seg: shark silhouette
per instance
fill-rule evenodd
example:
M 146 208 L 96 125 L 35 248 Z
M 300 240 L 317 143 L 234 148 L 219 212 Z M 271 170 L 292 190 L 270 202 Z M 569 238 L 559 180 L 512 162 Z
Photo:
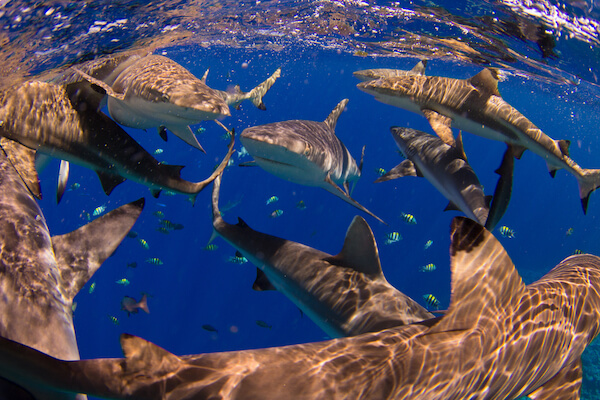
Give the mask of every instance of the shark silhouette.
M 264 349 L 181 356 L 176 356 L 142 339 L 129 335 L 122 335 L 121 340 L 125 358 L 64 362 L 5 339 L 0 340 L 0 375 L 17 382 L 24 381 L 56 391 L 82 392 L 111 399 L 283 399 L 428 399 L 432 400 L 465 399 L 493 400 L 514 399 L 526 395 L 535 400 L 550 399 L 578 400 L 582 376 L 581 353 L 600 331 L 600 258 L 592 255 L 576 255 L 565 259 L 537 282 L 525 286 L 508 255 L 493 235 L 471 219 L 457 216 L 452 222 L 450 247 L 452 280 L 452 292 L 450 306 L 446 314 L 440 318 L 372 333 L 322 342 Z
M 462 211 L 470 218 L 482 224 L 486 223 L 489 211 L 489 198 L 484 195 L 483 188 L 473 170 L 464 157 L 462 148 L 447 145 L 439 138 L 421 131 L 408 128 L 391 127 L 392 135 L 398 147 L 407 159 L 374 182 L 381 182 L 405 176 L 423 176 L 450 201 L 448 209 L 457 209 Z
M 96 171 L 106 194 L 110 194 L 115 187 L 126 179 L 147 185 L 156 197 L 163 188 L 179 193 L 186 194 L 193 198 L 205 187 L 225 168 L 233 150 L 234 137 L 232 134 L 228 152 L 219 166 L 206 180 L 199 182 L 190 182 L 181 178 L 180 173 L 182 166 L 168 165 L 160 163 L 146 151 L 117 124 L 107 116 L 96 110 L 94 98 L 89 104 L 87 94 L 82 87 L 82 83 L 69 84 L 65 87 L 51 83 L 32 81 L 11 88 L 0 94 L 0 119 L 4 122 L 0 127 L 0 135 L 19 143 L 29 148 L 31 162 L 13 163 L 32 191 L 39 199 L 41 195 L 39 188 L 37 174 L 31 166 L 36 152 L 63 159 L 92 169 Z M 10 158 L 13 151 L 8 150 Z
M 321 187 L 364 212 L 383 222 L 381 219 L 350 197 L 349 183 L 357 181 L 361 176 L 362 159 L 359 167 L 347 148 L 335 134 L 335 129 L 337 121 L 349 99 L 344 99 L 337 105 L 324 122 L 301 120 L 292 120 L 273 123 L 246 128 L 240 136 L 242 144 L 260 167 L 276 176 L 286 180 L 304 185 Z M 338 184 L 343 184 L 344 190 L 340 188 Z
M 590 193 L 600 186 L 600 169 L 583 169 L 569 157 L 569 141 L 552 139 L 502 98 L 498 90 L 498 73 L 494 70 L 486 69 L 471 78 L 464 80 L 443 77 L 416 75 L 397 76 L 361 82 L 356 86 L 361 90 L 373 95 L 381 102 L 424 115 L 429 121 L 435 132 L 449 145 L 456 143 L 450 126 L 487 138 L 504 142 L 513 146 L 515 157 L 519 158 L 524 150 L 528 149 L 544 159 L 552 176 L 562 167 L 577 178 L 582 206 L 586 214 Z
M 36 201 L 7 157 L 4 150 L 0 148 L 0 241 L 2 245 L 0 252 L 0 285 L 2 292 L 0 299 L 0 335 L 19 342 L 58 358 L 70 360 L 80 359 L 73 325 L 71 309 L 73 298 L 100 266 L 116 249 L 141 213 L 144 203 L 142 199 L 121 207 L 70 233 L 51 237 L 43 215 Z M 0 382 L 0 397 L 13 399 L 30 398 L 12 393 L 10 386 Z M 33 388 L 31 392 L 36 400 L 49 399 L 68 399 L 74 396 L 57 396 L 38 391 Z
M 340 253 L 334 256 L 302 244 L 255 231 L 240 219 L 236 225 L 226 223 L 219 212 L 218 202 L 221 180 L 221 175 L 214 180 L 212 203 L 214 231 L 241 253 L 258 268 L 254 288 L 260 290 L 276 289 L 284 294 L 331 337 L 351 336 L 434 318 L 427 310 L 389 284 L 382 273 L 376 242 L 370 227 L 362 217 L 356 216 L 348 229 L 343 247 Z

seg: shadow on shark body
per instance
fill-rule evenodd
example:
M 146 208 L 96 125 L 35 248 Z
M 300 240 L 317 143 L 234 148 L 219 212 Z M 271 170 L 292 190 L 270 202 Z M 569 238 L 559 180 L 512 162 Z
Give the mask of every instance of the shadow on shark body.
M 10 379 L 25 379 L 39 386 L 59 391 L 83 392 L 100 397 L 115 399 L 167 399 L 171 400 L 232 399 L 391 399 L 418 400 L 476 399 L 483 400 L 515 399 L 526 395 L 535 400 L 556 398 L 578 400 L 582 378 L 581 353 L 600 331 L 600 258 L 592 255 L 577 255 L 566 258 L 537 282 L 525 286 L 507 253 L 491 233 L 470 219 L 458 216 L 452 223 L 450 248 L 452 279 L 451 303 L 446 314 L 437 319 L 341 339 L 282 347 L 208 354 L 177 356 L 140 338 L 125 334 L 120 337 L 125 358 L 88 360 L 69 362 L 61 361 L 5 339 L 0 340 L 0 374 Z

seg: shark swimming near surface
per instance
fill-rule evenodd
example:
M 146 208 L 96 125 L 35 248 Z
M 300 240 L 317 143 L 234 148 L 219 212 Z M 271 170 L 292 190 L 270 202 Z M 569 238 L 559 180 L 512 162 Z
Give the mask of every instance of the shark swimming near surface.
M 243 100 L 250 100 L 258 109 L 265 109 L 262 99 L 280 75 L 281 70 L 277 69 L 269 78 L 247 93 L 242 92 L 237 85 L 232 92 L 215 90 L 206 85 L 206 74 L 200 80 L 177 62 L 163 56 L 150 54 L 143 56 L 135 55 L 125 58 L 119 63 L 110 64 L 114 70 L 105 71 L 95 61 L 90 68 L 86 63 L 81 69 L 75 65 L 71 69 L 104 91 L 108 97 L 107 105 L 110 116 L 119 123 L 125 126 L 141 129 L 165 127 L 187 143 L 196 148 L 204 150 L 189 126 L 207 120 L 213 120 L 231 115 L 229 106 L 238 107 Z
M 425 75 L 425 69 L 427 64 L 427 60 L 422 60 L 417 63 L 411 70 L 387 69 L 386 68 L 372 69 L 362 70 L 353 72 L 353 76 L 363 81 L 367 81 L 376 79 L 400 76 L 413 75 Z
M 144 198 L 121 207 L 70 233 L 51 237 L 44 216 L 35 199 L 5 154 L 4 149 L 0 148 L 0 262 L 0 335 L 31 347 L 57 358 L 76 361 L 79 357 L 72 317 L 72 306 L 73 298 L 100 266 L 116 249 L 140 215 L 144 204 Z M 0 381 L 0 398 L 13 400 L 30 399 L 27 395 L 15 391 L 14 385 Z M 58 396 L 23 385 L 36 400 L 70 399 L 75 396 L 65 394 Z
M 304 185 L 321 187 L 352 205 L 382 222 L 382 220 L 359 203 L 350 196 L 349 183 L 357 181 L 361 176 L 362 159 L 359 167 L 346 147 L 335 134 L 335 129 L 337 121 L 349 99 L 344 99 L 337 105 L 324 122 L 301 120 L 292 120 L 273 123 L 246 128 L 239 137 L 243 145 L 258 165 L 266 171 L 283 179 Z M 344 191 L 337 185 L 343 185 Z
M 285 295 L 331 337 L 351 336 L 367 332 L 372 332 L 433 318 L 431 313 L 388 283 L 382 272 L 376 242 L 370 227 L 362 217 L 356 216 L 348 229 L 342 250 L 334 256 L 302 244 L 252 230 L 241 218 L 235 226 L 224 221 L 219 211 L 218 203 L 221 180 L 221 174 L 213 183 L 212 205 L 213 209 L 213 226 L 215 233 L 229 243 L 258 268 L 254 288 L 260 290 L 276 289 Z
M 410 75 L 383 78 L 362 82 L 357 85 L 360 90 L 373 95 L 378 101 L 423 115 L 428 119 L 435 132 L 449 145 L 455 144 L 451 126 L 486 138 L 503 142 L 513 146 L 515 158 L 519 158 L 524 150 L 530 150 L 544 159 L 552 176 L 559 169 L 564 169 L 576 177 L 579 185 L 580 198 L 584 213 L 586 213 L 590 193 L 600 186 L 600 169 L 583 169 L 569 157 L 569 141 L 552 139 L 502 98 L 498 90 L 498 71 L 490 69 L 485 69 L 476 75 L 465 80 L 434 76 Z
M 217 169 L 206 180 L 199 182 L 191 182 L 181 178 L 180 173 L 182 166 L 170 165 L 160 163 L 132 138 L 116 123 L 103 113 L 96 110 L 96 98 L 88 102 L 87 91 L 80 89 L 86 83 L 73 83 L 64 87 L 56 84 L 36 81 L 30 81 L 7 90 L 0 94 L 0 135 L 28 148 L 31 161 L 27 163 L 15 163 L 15 166 L 34 194 L 40 199 L 41 194 L 39 189 L 37 174 L 34 168 L 25 168 L 31 166 L 36 152 L 69 161 L 96 171 L 106 194 L 110 194 L 115 187 L 127 179 L 149 186 L 155 196 L 163 189 L 185 194 L 193 198 L 213 180 L 227 165 L 233 151 L 234 135 L 231 135 L 229 150 Z M 10 159 L 12 152 L 9 148 L 5 148 Z
M 423 176 L 450 201 L 447 209 L 454 209 L 461 210 L 467 216 L 483 225 L 488 218 L 490 197 L 486 197 L 481 184 L 475 173 L 464 157 L 462 147 L 449 146 L 437 137 L 414 129 L 398 127 L 391 127 L 391 133 L 398 147 L 407 159 L 376 180 L 375 182 L 381 182 L 405 176 Z
M 538 281 L 526 286 L 500 242 L 485 228 L 468 218 L 456 217 L 452 222 L 450 253 L 451 258 L 452 290 L 450 305 L 445 315 L 436 319 L 347 338 L 273 348 L 178 356 L 140 338 L 125 334 L 120 337 L 125 358 L 62 361 L 5 339 L 0 339 L 0 375 L 16 382 L 25 381 L 49 390 L 85 393 L 104 398 L 137 400 L 266 399 L 318 400 L 365 399 L 441 400 L 454 399 L 502 400 L 528 396 L 534 400 L 557 399 L 578 400 L 582 378 L 581 354 L 600 331 L 600 258 L 589 254 L 569 256 Z

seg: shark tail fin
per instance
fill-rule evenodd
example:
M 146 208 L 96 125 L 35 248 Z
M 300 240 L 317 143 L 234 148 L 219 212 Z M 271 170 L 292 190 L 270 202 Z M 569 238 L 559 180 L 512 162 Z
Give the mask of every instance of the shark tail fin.
M 587 212 L 588 203 L 590 194 L 600 186 L 600 169 L 583 169 L 581 175 L 577 177 L 579 185 L 580 196 L 581 202 L 583 209 L 585 215 Z
M 60 273 L 66 285 L 65 291 L 71 300 L 79 291 L 107 258 L 114 252 L 136 221 L 143 209 L 145 200 L 142 198 L 116 209 L 72 232 L 62 235 L 52 237 L 52 243 Z
M 138 337 L 123 333 L 120 338 L 121 346 L 126 359 L 124 368 L 128 374 L 133 374 L 138 371 L 143 371 L 145 376 L 152 376 L 156 378 L 176 370 L 177 365 L 181 363 L 181 359 L 173 354 L 150 342 Z
M 237 109 L 242 101 L 249 99 L 259 110 L 266 110 L 266 107 L 263 102 L 263 97 L 273 85 L 280 76 L 281 74 L 281 68 L 278 68 L 272 75 L 249 92 L 245 93 L 240 90 L 239 86 L 236 86 L 233 93 L 221 92 L 227 104 Z
M 338 104 L 331 112 L 324 122 L 325 124 L 329 126 L 332 131 L 335 131 L 336 124 L 339 117 L 344 110 L 349 100 L 350 99 L 343 99 L 343 100 L 338 103 Z

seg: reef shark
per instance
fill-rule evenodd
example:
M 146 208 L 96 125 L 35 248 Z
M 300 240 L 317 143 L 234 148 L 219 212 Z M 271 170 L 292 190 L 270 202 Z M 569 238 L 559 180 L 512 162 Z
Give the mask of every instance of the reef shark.
M 57 358 L 68 360 L 78 360 L 79 356 L 72 318 L 72 306 L 73 298 L 106 259 L 113 253 L 140 215 L 144 204 L 144 198 L 117 209 L 70 233 L 51 237 L 43 214 L 36 201 L 7 157 L 4 151 L 0 149 L 0 263 L 0 335 L 31 347 Z M 14 399 L 30 398 L 4 381 L 0 385 L 0 397 Z M 23 385 L 36 400 L 49 399 L 70 399 L 75 396 L 50 394 L 36 388 Z
M 103 113 L 96 110 L 96 99 L 89 101 L 85 87 L 86 83 L 75 83 L 63 86 L 45 82 L 31 81 L 11 88 L 0 94 L 0 135 L 23 145 L 30 149 L 30 160 L 38 152 L 90 168 L 97 172 L 106 194 L 110 194 L 117 185 L 128 179 L 148 186 L 155 196 L 164 188 L 179 193 L 186 194 L 193 198 L 205 187 L 225 168 L 233 150 L 234 135 L 232 134 L 228 152 L 219 166 L 206 180 L 199 182 L 190 182 L 181 178 L 180 173 L 182 166 L 161 164 L 123 130 L 120 126 Z M 14 165 L 38 199 L 41 195 L 39 188 L 37 174 L 34 168 L 27 168 L 34 162 L 26 163 L 21 162 Z
M 164 56 L 151 54 L 145 56 L 133 55 L 114 65 L 112 71 L 81 69 L 76 66 L 70 68 L 91 83 L 105 91 L 108 96 L 107 106 L 111 117 L 120 124 L 133 128 L 144 129 L 163 126 L 192 146 L 204 151 L 189 126 L 205 120 L 213 120 L 231 115 L 229 105 L 236 107 L 247 98 L 260 109 L 265 109 L 262 98 L 281 74 L 279 68 L 268 79 L 247 93 L 242 92 L 237 85 L 233 92 L 219 91 L 206 86 L 206 75 L 200 80 L 178 63 Z M 93 77 L 95 72 L 100 78 Z
M 437 137 L 414 129 L 398 127 L 391 127 L 391 133 L 398 147 L 407 159 L 379 178 L 374 182 L 381 182 L 405 176 L 417 176 L 424 177 L 441 193 L 450 201 L 447 209 L 455 209 L 460 210 L 470 218 L 484 225 L 488 217 L 490 196 L 486 197 L 478 178 L 464 156 L 464 152 L 461 145 L 462 141 L 457 141 L 460 147 L 450 146 Z
M 234 247 L 258 268 L 257 279 L 253 287 L 258 290 L 276 289 L 285 295 L 331 337 L 351 336 L 367 332 L 372 332 L 433 318 L 427 310 L 389 284 L 383 275 L 376 243 L 370 227 L 362 217 L 356 216 L 348 228 L 343 247 L 340 253 L 334 256 L 302 244 L 252 230 L 242 219 L 235 225 L 225 222 L 220 214 L 218 203 L 221 180 L 221 174 L 213 183 L 212 207 L 214 232 Z
M 411 70 L 387 69 L 383 68 L 377 69 L 370 69 L 357 71 L 353 72 L 353 76 L 363 81 L 375 80 L 376 79 L 393 77 L 411 75 L 425 75 L 425 69 L 427 64 L 427 60 L 422 60 L 417 63 Z
M 344 99 L 337 105 L 324 122 L 301 120 L 292 120 L 273 123 L 246 128 L 240 136 L 242 144 L 258 165 L 268 172 L 283 179 L 304 185 L 321 187 L 364 212 L 383 222 L 381 219 L 350 197 L 349 183 L 357 181 L 361 176 L 362 158 L 360 168 L 342 141 L 334 134 L 337 121 L 349 99 Z M 337 184 L 343 184 L 343 191 Z
M 435 132 L 449 145 L 454 145 L 454 137 L 450 126 L 490 139 L 501 141 L 513 146 L 517 159 L 527 149 L 540 156 L 545 160 L 552 177 L 558 169 L 563 168 L 575 176 L 578 182 L 582 207 L 586 214 L 590 193 L 600 186 L 600 169 L 583 169 L 569 157 L 568 149 L 570 142 L 565 140 L 554 140 L 545 134 L 522 114 L 503 99 L 498 90 L 498 74 L 496 70 L 486 69 L 474 76 L 464 80 L 433 76 L 409 75 L 384 78 L 362 82 L 357 85 L 360 90 L 373 95 L 381 102 L 424 115 L 429 121 Z
M 61 361 L 4 339 L 0 340 L 0 375 L 17 382 L 24 381 L 53 390 L 85 393 L 110 399 L 225 399 L 328 399 L 377 399 L 432 400 L 463 399 L 494 400 L 513 399 L 528 395 L 532 400 L 552 399 L 578 400 L 582 377 L 581 354 L 600 331 L 600 258 L 592 255 L 576 255 L 565 259 L 538 281 L 525 286 L 510 258 L 497 239 L 480 225 L 468 218 L 457 217 L 452 222 L 450 254 L 451 258 L 452 290 L 450 305 L 445 315 L 436 319 L 347 338 L 281 347 L 207 354 L 177 356 L 143 339 L 125 334 L 120 337 L 125 358 L 88 360 L 69 362 Z

